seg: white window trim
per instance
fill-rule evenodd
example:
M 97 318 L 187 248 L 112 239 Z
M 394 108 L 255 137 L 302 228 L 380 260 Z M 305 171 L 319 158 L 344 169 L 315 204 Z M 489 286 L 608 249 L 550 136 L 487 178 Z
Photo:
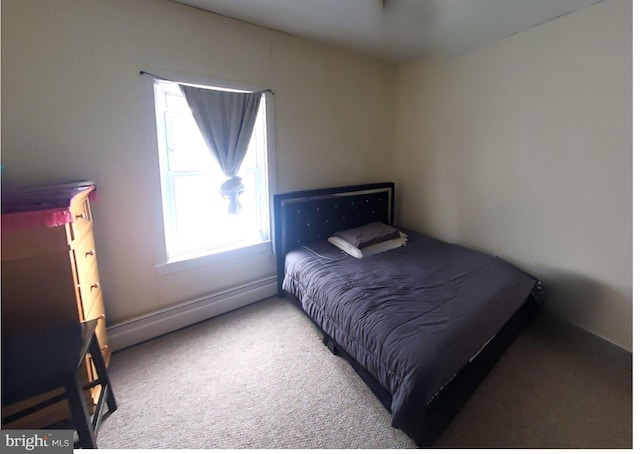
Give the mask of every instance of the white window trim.
M 223 251 L 218 251 L 205 255 L 195 256 L 158 264 L 154 266 L 155 274 L 159 276 L 182 272 L 191 269 L 207 266 L 223 265 L 231 258 L 247 258 L 258 255 L 271 254 L 271 241 L 265 241 L 265 242 Z
M 156 222 L 159 227 L 159 234 L 156 239 L 156 263 L 154 267 L 157 275 L 164 275 L 183 271 L 189 269 L 221 263 L 231 257 L 242 257 L 257 254 L 271 253 L 271 244 L 274 232 L 270 232 L 270 239 L 261 243 L 229 249 L 221 249 L 205 251 L 200 255 L 178 257 L 170 259 L 167 254 L 165 239 L 164 216 L 162 189 L 164 175 L 161 171 L 161 154 L 158 149 L 160 141 L 157 129 L 158 113 L 155 103 L 154 77 L 147 76 L 151 92 L 152 106 L 154 113 L 153 129 L 155 138 L 154 142 L 156 170 L 159 176 L 157 181 L 159 185 L 157 189 L 159 208 Z M 274 97 L 272 92 L 266 88 L 247 83 L 222 79 L 186 75 L 163 71 L 152 71 L 148 72 L 173 82 L 211 87 L 223 87 L 227 89 L 252 92 L 264 90 L 266 115 L 267 145 L 267 180 L 268 206 L 270 222 L 269 229 L 273 224 L 271 208 L 271 203 L 274 192 L 276 177 L 275 138 L 275 116 Z

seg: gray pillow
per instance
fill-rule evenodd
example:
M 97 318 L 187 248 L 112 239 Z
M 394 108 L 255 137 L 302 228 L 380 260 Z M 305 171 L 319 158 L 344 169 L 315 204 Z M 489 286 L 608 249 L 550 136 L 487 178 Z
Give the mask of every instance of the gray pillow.
M 346 241 L 355 247 L 361 249 L 381 242 L 401 237 L 400 236 L 400 232 L 393 227 L 380 222 L 373 222 L 360 227 L 343 231 L 337 232 L 333 235 Z

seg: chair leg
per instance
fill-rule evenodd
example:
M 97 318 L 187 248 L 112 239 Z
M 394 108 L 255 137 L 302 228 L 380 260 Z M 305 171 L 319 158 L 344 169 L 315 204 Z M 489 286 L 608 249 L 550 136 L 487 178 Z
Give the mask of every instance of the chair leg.
M 70 406 L 72 419 L 74 427 L 78 434 L 79 444 L 80 448 L 97 448 L 95 436 L 84 393 L 83 387 L 77 378 L 77 374 L 68 377 L 65 387 L 68 400 Z
M 94 335 L 91 341 L 90 348 L 89 350 L 91 355 L 92 360 L 98 376 L 98 380 L 102 386 L 106 393 L 106 401 L 109 412 L 114 412 L 117 408 L 117 404 L 115 398 L 108 375 L 107 369 L 95 335 Z

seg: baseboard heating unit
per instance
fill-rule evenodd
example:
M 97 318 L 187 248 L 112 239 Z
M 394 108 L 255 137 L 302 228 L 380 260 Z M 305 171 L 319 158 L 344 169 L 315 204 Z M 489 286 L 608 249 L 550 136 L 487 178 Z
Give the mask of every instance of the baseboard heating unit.
M 107 327 L 109 343 L 114 352 L 185 327 L 224 313 L 273 296 L 277 295 L 277 278 L 273 276 L 259 281 L 192 300 Z

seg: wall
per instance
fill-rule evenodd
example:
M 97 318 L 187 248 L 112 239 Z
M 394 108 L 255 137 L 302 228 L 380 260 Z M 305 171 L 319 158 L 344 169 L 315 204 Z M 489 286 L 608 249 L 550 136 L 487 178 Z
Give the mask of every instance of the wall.
M 162 246 L 160 187 L 158 174 L 152 79 L 138 75 L 140 69 L 241 82 L 272 89 L 275 93 L 276 192 L 331 185 L 353 184 L 390 178 L 384 165 L 390 144 L 389 134 L 391 94 L 386 88 L 393 83 L 395 67 L 382 62 L 215 15 L 166 0 L 8 0 L 2 2 L 2 140 L 3 186 L 85 178 L 96 182 L 100 197 L 93 206 L 98 257 L 109 325 L 186 301 L 275 275 L 274 259 L 267 249 L 247 255 L 224 254 L 176 272 L 158 272 L 159 250 Z
M 398 184 L 398 212 L 400 223 L 439 237 L 502 255 L 539 277 L 549 286 L 548 309 L 626 348 L 631 349 L 631 2 L 624 0 L 608 0 L 505 39 L 466 56 L 435 65 L 427 58 L 401 65 L 397 79 L 392 65 L 221 17 L 165 0 L 2 0 L 2 186 L 74 178 L 92 179 L 97 183 L 101 197 L 94 205 L 96 238 L 109 324 L 274 275 L 273 256 L 265 251 L 243 256 L 222 255 L 201 265 L 166 274 L 157 271 L 161 219 L 151 81 L 137 74 L 140 69 L 238 81 L 271 88 L 275 91 L 277 192 L 306 188 L 394 179 Z M 395 112 L 392 107 L 394 81 L 398 92 Z M 389 149 L 393 149 L 393 175 L 389 169 Z M 391 120 L 396 120 L 395 137 L 389 135 Z
M 409 62 L 399 67 L 394 146 L 394 173 L 399 192 L 398 209 L 400 223 L 450 241 L 461 243 L 509 259 L 542 280 L 548 287 L 548 309 L 586 329 L 631 351 L 632 345 L 632 37 L 631 2 L 627 0 L 607 0 L 494 43 L 468 55 L 434 65 L 426 59 Z

